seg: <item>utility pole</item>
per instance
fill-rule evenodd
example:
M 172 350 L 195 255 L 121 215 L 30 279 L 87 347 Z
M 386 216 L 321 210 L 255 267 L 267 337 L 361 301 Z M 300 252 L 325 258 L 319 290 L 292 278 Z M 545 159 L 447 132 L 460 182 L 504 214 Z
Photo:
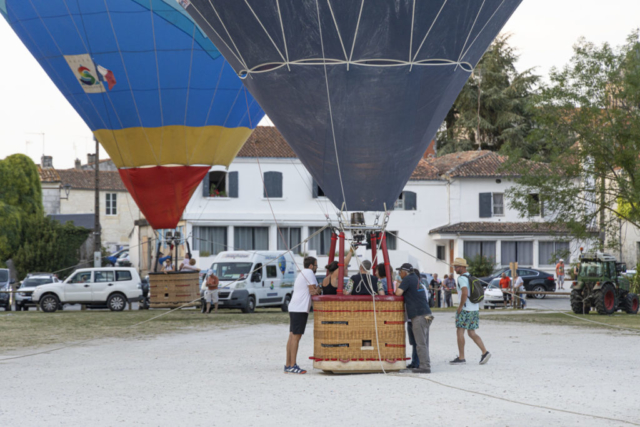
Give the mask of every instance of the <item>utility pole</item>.
M 99 141 L 94 136 L 95 146 L 95 161 L 94 165 L 95 179 L 95 195 L 94 218 L 94 267 L 98 268 L 101 267 L 101 236 L 100 213 L 100 203 L 99 180 Z

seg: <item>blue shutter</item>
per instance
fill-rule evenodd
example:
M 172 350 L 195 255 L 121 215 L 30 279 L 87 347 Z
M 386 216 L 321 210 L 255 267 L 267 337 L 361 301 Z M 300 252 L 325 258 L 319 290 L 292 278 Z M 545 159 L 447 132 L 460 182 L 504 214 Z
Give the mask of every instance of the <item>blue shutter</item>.
M 488 218 L 492 217 L 492 193 L 479 193 L 479 218 Z
M 203 197 L 209 197 L 210 186 L 209 173 L 207 173 L 204 178 L 202 182 L 203 184 Z
M 282 179 L 282 172 L 265 172 L 264 175 L 265 188 L 264 197 L 275 198 L 283 198 Z
M 229 179 L 228 186 L 229 190 L 228 197 L 233 198 L 238 198 L 239 188 L 239 182 L 238 173 L 237 171 L 233 171 L 228 173 L 228 181 Z

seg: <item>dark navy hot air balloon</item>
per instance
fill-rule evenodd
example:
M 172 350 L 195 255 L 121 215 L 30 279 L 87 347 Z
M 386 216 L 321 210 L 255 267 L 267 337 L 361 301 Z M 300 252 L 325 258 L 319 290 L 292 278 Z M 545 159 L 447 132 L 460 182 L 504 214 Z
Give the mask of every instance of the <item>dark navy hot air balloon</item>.
M 328 197 L 340 208 L 345 201 L 347 210 L 382 210 L 393 205 L 467 79 L 485 51 L 522 0 L 182 0 L 181 4 L 207 34 L 236 71 Z
M 0 0 L 0 12 L 56 85 L 94 133 L 118 168 L 123 181 L 153 228 L 174 228 L 193 192 L 213 164 L 228 166 L 264 114 L 253 98 L 249 95 L 234 71 L 207 37 L 175 0 Z

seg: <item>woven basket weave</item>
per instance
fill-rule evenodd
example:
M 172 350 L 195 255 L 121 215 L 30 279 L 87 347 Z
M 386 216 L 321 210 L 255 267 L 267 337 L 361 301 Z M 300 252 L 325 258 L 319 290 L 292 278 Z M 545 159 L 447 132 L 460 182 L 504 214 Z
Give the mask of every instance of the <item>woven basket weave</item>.
M 150 308 L 156 308 L 176 307 L 200 298 L 199 274 L 196 270 L 192 272 L 183 272 L 153 273 L 149 273 L 150 289 Z M 198 301 L 192 305 L 197 305 Z
M 375 314 L 373 298 L 365 296 L 314 296 L 314 360 L 358 361 L 385 360 L 405 360 L 404 302 L 402 297 L 388 296 L 376 296 L 375 307 Z

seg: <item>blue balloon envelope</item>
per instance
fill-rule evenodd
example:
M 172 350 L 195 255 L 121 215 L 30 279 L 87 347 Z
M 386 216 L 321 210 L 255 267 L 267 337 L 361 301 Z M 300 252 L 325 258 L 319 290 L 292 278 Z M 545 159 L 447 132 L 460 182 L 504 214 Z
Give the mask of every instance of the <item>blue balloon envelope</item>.
M 180 2 L 226 58 L 332 202 L 349 210 L 381 210 L 391 208 L 480 58 L 522 0 L 259 0 L 184 0 Z
M 66 98 L 91 129 L 119 169 L 122 179 L 150 223 L 156 228 L 174 228 L 192 194 L 212 165 L 229 165 L 264 114 L 232 69 L 206 35 L 175 0 L 0 0 L 0 11 L 15 32 Z

